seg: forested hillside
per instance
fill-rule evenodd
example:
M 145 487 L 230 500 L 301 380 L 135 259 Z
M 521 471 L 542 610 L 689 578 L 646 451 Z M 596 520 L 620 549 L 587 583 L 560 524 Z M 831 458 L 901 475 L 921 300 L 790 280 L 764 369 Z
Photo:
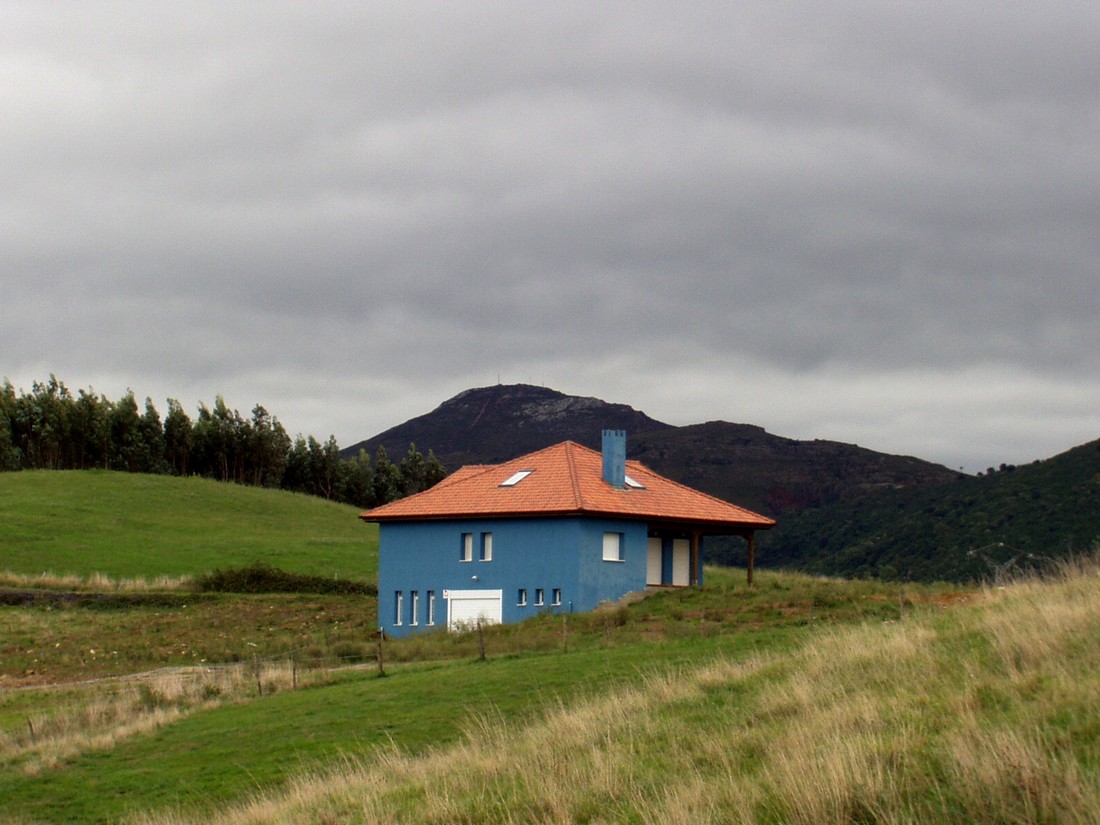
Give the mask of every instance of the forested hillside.
M 1048 566 L 1053 560 L 1090 551 L 1100 539 L 1100 439 L 1072 449 L 1052 458 L 1023 466 L 1004 465 L 979 477 L 966 476 L 945 484 L 902 490 L 884 490 L 783 519 L 768 538 L 759 560 L 763 565 L 795 567 L 811 572 L 833 575 L 926 581 L 943 580 L 997 579 L 1025 569 Z
M 18 392 L 8 380 L 0 388 L 0 470 L 43 469 L 53 470 L 98 469 L 183 476 L 194 475 L 229 482 L 301 492 L 363 507 L 375 506 L 430 487 L 447 474 L 432 452 L 425 458 L 412 443 L 398 463 L 391 461 L 385 449 L 376 450 L 374 461 L 363 451 L 345 460 L 333 436 L 323 444 L 312 436 L 290 437 L 279 420 L 258 403 L 247 420 L 218 396 L 212 408 L 200 403 L 196 419 L 191 419 L 177 400 L 168 398 L 168 410 L 163 420 L 149 397 L 141 413 L 132 390 L 116 402 L 89 389 L 73 393 L 52 374 L 47 382 L 34 382 L 31 392 Z

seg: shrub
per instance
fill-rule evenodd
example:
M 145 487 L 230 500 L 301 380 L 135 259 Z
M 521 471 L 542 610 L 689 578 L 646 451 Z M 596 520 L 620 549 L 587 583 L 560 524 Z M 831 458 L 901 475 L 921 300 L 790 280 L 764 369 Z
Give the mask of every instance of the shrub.
M 242 568 L 217 569 L 198 578 L 194 586 L 200 592 L 254 593 L 310 593 L 336 595 L 377 595 L 377 588 L 373 584 L 352 580 L 332 579 L 322 576 L 292 573 L 281 570 L 266 563 L 258 561 Z
M 137 707 L 146 711 L 153 711 L 162 708 L 170 707 L 173 703 L 165 693 L 144 683 L 137 685 L 138 691 Z
M 332 649 L 333 654 L 342 662 L 363 662 L 367 658 L 363 645 L 352 642 L 343 641 L 335 644 Z

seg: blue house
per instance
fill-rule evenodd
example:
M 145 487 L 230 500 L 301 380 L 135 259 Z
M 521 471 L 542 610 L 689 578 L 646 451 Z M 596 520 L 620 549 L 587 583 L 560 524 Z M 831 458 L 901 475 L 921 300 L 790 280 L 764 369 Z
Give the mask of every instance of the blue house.
M 379 623 L 386 633 L 394 637 L 438 627 L 456 629 L 475 623 L 515 623 L 543 611 L 588 612 L 600 604 L 649 587 L 701 585 L 700 537 L 715 534 L 743 536 L 749 546 L 749 579 L 751 584 L 755 530 L 772 528 L 773 520 L 664 478 L 638 462 L 626 460 L 626 432 L 617 429 L 603 432 L 602 454 L 569 440 L 498 465 L 466 465 L 429 490 L 362 513 L 361 519 L 380 524 Z

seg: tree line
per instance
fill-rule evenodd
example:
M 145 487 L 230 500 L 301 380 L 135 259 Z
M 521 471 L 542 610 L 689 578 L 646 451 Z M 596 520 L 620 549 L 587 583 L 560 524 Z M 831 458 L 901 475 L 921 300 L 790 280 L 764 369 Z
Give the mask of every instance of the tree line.
M 73 393 L 52 374 L 47 382 L 34 382 L 31 392 L 17 391 L 8 379 L 0 387 L 0 472 L 27 469 L 77 470 L 98 468 L 126 472 L 200 476 L 229 482 L 301 492 L 363 507 L 374 507 L 429 488 L 446 476 L 446 470 L 430 450 L 425 458 L 412 443 L 399 463 L 391 460 L 382 446 L 373 459 L 363 451 L 350 461 L 342 458 L 334 436 L 322 443 L 312 436 L 290 437 L 278 419 L 257 403 L 248 419 L 229 407 L 219 394 L 211 408 L 201 402 L 193 420 L 176 399 L 168 399 L 164 419 L 148 397 L 141 411 L 132 390 L 115 402 L 89 389 Z

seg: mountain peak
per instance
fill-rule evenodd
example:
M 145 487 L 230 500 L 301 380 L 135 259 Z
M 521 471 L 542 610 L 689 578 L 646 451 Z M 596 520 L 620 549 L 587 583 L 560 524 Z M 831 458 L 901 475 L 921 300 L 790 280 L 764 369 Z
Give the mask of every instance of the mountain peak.
M 372 453 L 382 444 L 391 455 L 402 455 L 412 441 L 423 451 L 431 448 L 450 471 L 466 463 L 497 463 L 568 439 L 598 449 L 602 429 L 623 429 L 632 434 L 671 429 L 671 425 L 655 420 L 628 405 L 611 403 L 592 397 L 569 395 L 550 388 L 524 384 L 499 384 L 466 390 L 445 401 L 430 413 L 413 419 L 347 449 L 344 454 L 354 455 L 362 448 Z
M 525 384 L 491 386 L 466 390 L 441 404 L 433 414 L 448 414 L 470 419 L 469 426 L 484 425 L 487 416 L 493 420 L 509 419 L 540 424 L 564 423 L 572 431 L 569 421 L 579 416 L 584 417 L 632 417 L 647 430 L 669 426 L 652 419 L 624 404 L 612 404 L 594 397 L 572 396 L 553 389 Z

